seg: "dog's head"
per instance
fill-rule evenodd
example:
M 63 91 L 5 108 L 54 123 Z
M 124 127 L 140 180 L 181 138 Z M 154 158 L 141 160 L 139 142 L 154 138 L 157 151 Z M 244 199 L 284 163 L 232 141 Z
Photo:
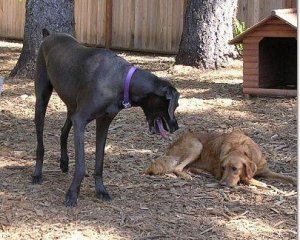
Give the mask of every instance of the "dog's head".
M 255 163 L 243 152 L 238 150 L 235 150 L 229 153 L 221 159 L 221 177 L 220 184 L 232 187 L 236 186 L 240 181 L 244 181 L 246 182 L 250 180 L 255 174 L 257 167 Z
M 179 93 L 170 83 L 165 84 L 160 86 L 156 92 L 148 94 L 147 97 L 142 100 L 141 105 L 146 117 L 149 126 L 149 130 L 153 133 L 159 133 L 162 137 L 166 138 L 168 133 L 168 132 L 172 133 L 178 129 L 178 124 L 174 114 L 175 110 L 178 106 Z
M 247 182 L 254 176 L 257 170 L 257 166 L 255 162 L 262 158 L 262 154 L 257 144 L 250 138 L 240 132 L 236 132 L 229 135 L 227 139 L 228 141 L 223 144 L 222 149 L 220 155 L 220 168 L 221 176 L 220 185 L 226 185 L 232 187 L 237 185 L 240 181 Z

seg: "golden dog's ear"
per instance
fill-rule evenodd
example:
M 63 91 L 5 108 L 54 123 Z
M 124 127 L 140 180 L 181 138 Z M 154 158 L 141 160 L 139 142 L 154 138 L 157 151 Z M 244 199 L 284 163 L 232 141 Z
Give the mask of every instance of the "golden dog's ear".
M 254 176 L 257 170 L 257 165 L 252 161 L 246 161 L 248 162 L 244 163 L 245 169 L 245 178 L 248 180 L 252 179 Z
M 251 140 L 247 139 L 242 145 L 242 149 L 245 155 L 251 160 L 255 162 L 262 158 L 262 153 L 259 147 L 256 143 Z
M 220 153 L 220 158 L 221 160 L 225 158 L 225 157 L 230 151 L 232 147 L 230 144 L 226 143 L 222 145 Z

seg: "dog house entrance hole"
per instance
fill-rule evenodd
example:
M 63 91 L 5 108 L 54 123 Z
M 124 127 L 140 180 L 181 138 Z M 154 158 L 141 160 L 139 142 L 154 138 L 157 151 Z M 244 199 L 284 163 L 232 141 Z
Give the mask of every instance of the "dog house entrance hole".
M 297 89 L 297 41 L 295 38 L 277 37 L 265 37 L 259 44 L 259 87 L 262 88 L 289 89 Z

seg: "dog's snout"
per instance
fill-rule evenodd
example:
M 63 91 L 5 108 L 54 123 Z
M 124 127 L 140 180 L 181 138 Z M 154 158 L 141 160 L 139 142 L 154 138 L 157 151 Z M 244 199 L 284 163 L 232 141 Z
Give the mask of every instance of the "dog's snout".
M 226 187 L 227 187 L 233 188 L 237 185 L 233 183 L 229 183 L 224 180 L 222 181 L 220 181 L 220 185 Z
M 169 124 L 169 128 L 171 134 L 172 133 L 179 129 L 179 128 L 178 124 L 176 120 L 175 120 L 171 121 L 171 123 Z

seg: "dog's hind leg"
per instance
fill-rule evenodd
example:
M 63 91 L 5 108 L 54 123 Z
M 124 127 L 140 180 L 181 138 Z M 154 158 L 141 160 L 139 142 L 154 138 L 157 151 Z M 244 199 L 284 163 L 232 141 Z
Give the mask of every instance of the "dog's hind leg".
M 101 118 L 97 118 L 96 121 L 96 149 L 95 170 L 95 175 L 94 173 L 95 182 L 96 196 L 106 201 L 112 200 L 111 199 L 103 183 L 103 168 L 104 152 L 107 136 L 109 126 L 115 115 L 112 116 L 106 116 Z
M 245 183 L 247 184 L 258 187 L 266 189 L 268 188 L 268 185 L 267 184 L 253 178 L 252 178 Z
M 61 134 L 60 141 L 61 148 L 60 167 L 63 173 L 64 172 L 68 172 L 69 168 L 69 159 L 67 151 L 67 145 L 68 137 L 70 130 L 72 126 L 71 115 L 69 111 L 68 110 L 67 117 L 67 118 L 64 125 L 61 130 Z
M 187 151 L 185 158 L 183 158 L 179 164 L 174 168 L 173 172 L 177 175 L 185 179 L 192 179 L 191 175 L 186 172 L 184 172 L 184 168 L 194 161 L 199 157 L 203 147 L 202 143 L 198 140 L 192 139 L 193 141 L 190 142 L 186 151 Z
M 185 167 L 196 160 L 200 155 L 201 151 L 202 151 L 203 147 L 202 143 L 199 141 L 193 141 L 187 150 L 188 152 L 187 156 L 175 167 L 175 171 L 178 172 L 182 172 Z
M 86 167 L 84 155 L 84 134 L 86 126 L 88 122 L 88 117 L 90 117 L 85 114 L 87 113 L 80 112 L 76 112 L 78 113 L 73 114 L 71 118 L 74 131 L 75 158 L 75 167 L 74 176 L 71 184 L 67 192 L 66 197 L 66 206 L 70 207 L 74 207 L 77 205 L 77 201 L 80 190 L 80 186 L 82 181 L 84 178 L 86 170 Z
M 35 184 L 40 184 L 42 181 L 42 173 L 44 154 L 43 134 L 44 126 L 44 121 L 46 110 L 52 91 L 52 87 L 48 86 L 47 88 L 42 90 L 44 92 L 36 99 L 35 112 L 35 123 L 37 139 L 36 158 L 36 164 L 32 179 L 32 183 Z
M 269 185 L 253 178 L 248 181 L 244 183 L 261 188 L 266 189 L 271 189 L 275 190 L 275 191 L 280 193 L 285 194 L 285 192 L 271 185 Z
M 297 179 L 293 177 L 289 176 L 286 176 L 282 174 L 274 172 L 268 168 L 265 169 L 255 175 L 262 177 L 266 177 L 269 178 L 278 179 L 285 182 L 293 184 L 295 187 L 297 184 Z
M 196 174 L 200 174 L 207 173 L 202 169 L 193 167 L 189 167 L 188 169 L 191 173 Z
M 35 110 L 35 123 L 37 140 L 36 157 L 36 164 L 34 172 L 32 178 L 32 184 L 40 184 L 42 181 L 42 171 L 44 155 L 43 133 L 44 127 L 44 120 L 49 100 L 53 91 L 53 87 L 48 78 L 44 60 L 40 51 L 39 53 L 37 63 L 37 69 L 35 79 L 35 93 L 36 97 Z

